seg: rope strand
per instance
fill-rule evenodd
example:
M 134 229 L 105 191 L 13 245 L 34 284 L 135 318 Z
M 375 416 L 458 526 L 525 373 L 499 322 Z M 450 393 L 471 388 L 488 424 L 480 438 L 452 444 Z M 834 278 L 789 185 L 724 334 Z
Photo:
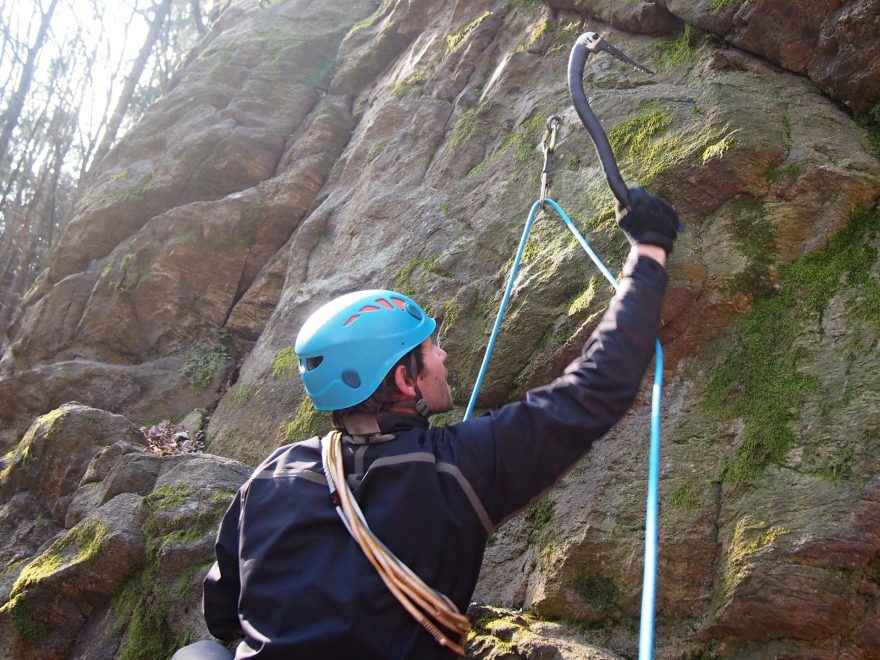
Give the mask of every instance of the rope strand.
M 389 590 L 412 617 L 441 645 L 461 656 L 465 655 L 464 646 L 470 625 L 469 621 L 446 596 L 429 587 L 407 566 L 396 557 L 371 531 L 361 510 L 347 484 L 341 453 L 341 432 L 335 431 L 322 439 L 322 454 L 325 472 L 331 494 L 337 494 L 339 503 L 336 510 L 350 534 L 358 544 Z M 457 633 L 460 639 L 458 643 L 439 629 L 438 625 Z

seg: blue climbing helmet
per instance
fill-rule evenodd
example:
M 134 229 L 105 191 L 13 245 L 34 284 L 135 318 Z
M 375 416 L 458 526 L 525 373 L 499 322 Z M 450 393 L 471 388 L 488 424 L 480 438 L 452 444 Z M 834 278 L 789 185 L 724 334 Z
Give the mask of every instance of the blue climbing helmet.
M 296 338 L 295 351 L 299 360 L 299 369 L 307 392 L 318 410 L 339 410 L 357 405 L 371 396 L 398 360 L 429 337 L 437 323 L 407 296 L 390 290 L 364 290 L 343 295 L 322 306 L 308 318 Z

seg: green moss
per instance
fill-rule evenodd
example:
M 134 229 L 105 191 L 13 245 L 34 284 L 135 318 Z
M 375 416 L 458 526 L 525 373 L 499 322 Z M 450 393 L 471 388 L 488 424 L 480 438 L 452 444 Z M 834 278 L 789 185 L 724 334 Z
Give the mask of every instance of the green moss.
M 728 566 L 734 563 L 741 563 L 750 555 L 775 544 L 778 539 L 791 533 L 790 530 L 775 526 L 765 527 L 754 520 L 749 516 L 745 516 L 737 522 L 727 559 Z
M 805 171 L 806 167 L 803 163 L 793 162 L 781 167 L 772 166 L 768 169 L 766 177 L 768 181 L 772 183 L 784 178 L 789 182 L 792 182 L 799 178 L 801 174 Z
M 170 531 L 154 540 L 155 544 L 154 549 L 160 551 L 168 547 L 173 546 L 191 545 L 209 535 L 215 534 L 218 526 L 218 521 L 211 518 L 200 517 L 192 524 L 187 525 L 185 529 L 179 529 Z
M 880 159 L 880 102 L 872 108 L 869 115 L 863 115 L 856 117 L 856 123 L 867 132 L 868 139 L 872 150 L 875 157 Z
M 703 151 L 702 158 L 702 163 L 704 164 L 713 159 L 721 159 L 728 150 L 735 144 L 735 140 L 730 136 L 725 136 L 723 139 L 709 146 Z
M 253 395 L 258 392 L 258 389 L 245 384 L 237 384 L 234 388 L 231 396 L 233 404 L 238 407 L 244 406 Z
M 39 432 L 42 432 L 45 437 L 50 437 L 54 430 L 55 425 L 57 421 L 67 416 L 68 412 L 66 409 L 59 407 L 37 418 L 36 423 L 38 426 Z
M 101 272 L 101 278 L 106 279 L 113 271 L 115 264 L 115 257 L 110 257 L 107 261 L 104 266 Z
M 492 12 L 487 10 L 480 16 L 468 23 L 452 34 L 446 37 L 446 48 L 444 57 L 454 50 L 464 39 L 488 17 L 492 15 Z
M 197 491 L 194 487 L 184 484 L 171 485 L 163 484 L 157 488 L 149 495 L 144 498 L 144 503 L 152 512 L 166 512 L 178 509 L 186 503 L 194 498 Z
M 438 314 L 441 330 L 444 335 L 448 334 L 454 326 L 462 309 L 453 297 L 440 303 L 440 310 Z
M 551 23 L 549 17 L 545 15 L 538 18 L 530 27 L 524 41 L 515 48 L 513 52 L 531 52 L 539 44 L 544 41 L 545 37 L 551 32 Z
M 371 162 L 378 156 L 380 152 L 384 150 L 387 144 L 388 140 L 379 140 L 371 145 L 368 151 L 367 156 L 367 161 Z
M 457 119 L 448 143 L 448 148 L 454 152 L 465 142 L 485 133 L 485 126 L 480 120 L 483 108 L 481 106 L 463 111 Z
M 299 362 L 292 346 L 287 346 L 274 354 L 271 361 L 272 374 L 274 378 L 290 378 L 297 374 L 299 369 Z
M 49 270 L 48 267 L 42 270 L 37 276 L 23 295 L 22 300 L 25 301 L 29 300 L 36 292 L 39 288 L 47 279 Z
M 9 564 L 0 571 L 0 578 L 1 578 L 15 571 L 25 563 L 25 560 L 19 560 Z
M 212 493 L 211 500 L 212 505 L 216 508 L 227 509 L 231 501 L 235 496 L 237 491 L 221 490 L 217 490 Z
M 508 136 L 502 142 L 498 151 L 499 155 L 511 150 L 516 168 L 519 170 L 532 163 L 533 159 L 537 158 L 539 144 L 545 130 L 546 114 L 534 114 L 524 121 Z
M 13 628 L 20 639 L 26 643 L 33 645 L 38 643 L 47 637 L 56 629 L 46 622 L 37 620 L 31 612 L 26 598 L 22 593 L 13 597 L 0 609 L 0 613 L 5 614 L 10 617 Z
M 693 509 L 697 507 L 698 502 L 693 488 L 690 484 L 686 484 L 672 491 L 668 497 L 668 502 L 671 507 L 687 509 Z
M 785 136 L 785 141 L 790 144 L 791 140 L 791 134 L 792 126 L 790 117 L 786 114 L 783 114 L 782 119 L 782 123 L 783 129 Z
M 805 166 L 803 163 L 799 163 L 795 162 L 789 164 L 783 168 L 783 173 L 789 178 L 793 180 L 798 178 L 805 170 Z
M 5 495 L 8 480 L 14 468 L 31 460 L 33 456 L 33 443 L 38 434 L 47 439 L 51 437 L 55 430 L 55 423 L 67 415 L 67 410 L 60 407 L 37 418 L 19 442 L 14 450 L 7 453 L 4 458 L 6 465 L 0 473 L 0 495 Z
M 772 284 L 772 268 L 775 264 L 776 245 L 773 236 L 773 226 L 767 217 L 763 201 L 749 198 L 738 198 L 729 207 L 733 217 L 732 238 L 738 249 L 747 259 L 748 263 L 744 271 L 735 276 L 728 287 L 731 292 L 742 291 L 753 295 L 766 292 Z
M 662 136 L 673 123 L 674 117 L 669 111 L 659 108 L 654 101 L 642 105 L 635 117 L 624 121 L 612 128 L 608 133 L 608 138 L 613 150 L 618 157 L 626 157 L 631 160 L 646 164 L 654 163 L 660 156 L 661 146 L 657 142 L 658 138 Z
M 83 204 L 92 207 L 105 206 L 130 202 L 140 202 L 155 188 L 158 183 L 154 173 L 146 175 L 130 186 L 122 188 L 115 186 L 109 192 L 99 192 L 95 189 L 91 189 L 83 196 Z M 124 179 L 116 178 L 110 179 L 117 184 L 128 179 L 127 175 Z
M 391 93 L 394 98 L 411 97 L 416 97 L 424 94 L 428 76 L 427 72 L 416 72 L 396 84 Z
M 568 306 L 567 311 L 567 316 L 575 316 L 588 309 L 596 294 L 599 280 L 596 276 L 591 277 L 586 289 L 582 292 L 578 293 L 571 301 Z
M 716 13 L 721 11 L 727 8 L 730 4 L 732 0 L 712 0 L 710 4 L 710 12 Z
M 593 622 L 592 627 L 600 627 L 608 618 L 616 618 L 620 612 L 617 602 L 619 595 L 619 590 L 611 578 L 596 573 L 592 573 L 582 569 L 575 575 L 572 585 L 584 603 L 590 607 L 600 610 L 603 615 L 602 620 Z
M 154 562 L 148 566 L 128 581 L 122 591 L 114 600 L 115 623 L 114 633 L 127 628 L 127 633 L 124 644 L 117 656 L 120 660 L 151 660 L 170 657 L 179 648 L 187 643 L 189 635 L 178 636 L 171 633 L 164 619 L 163 598 L 155 592 L 160 589 L 157 577 L 158 572 Z
M 280 429 L 281 435 L 287 443 L 301 441 L 320 434 L 329 427 L 329 414 L 316 410 L 310 398 L 304 398 L 299 405 L 292 419 L 282 423 Z
M 531 525 L 527 535 L 527 543 L 532 546 L 543 548 L 552 540 L 554 532 L 553 525 L 555 502 L 548 497 L 544 497 L 529 508 L 524 514 L 525 520 Z
M 856 459 L 856 452 L 854 444 L 847 444 L 842 447 L 837 448 L 834 454 L 825 463 L 821 468 L 811 471 L 812 473 L 829 480 L 834 481 L 851 478 L 853 474 L 853 465 Z
M 695 36 L 695 31 L 691 25 L 686 25 L 679 35 L 671 39 L 662 39 L 654 40 L 659 54 L 655 61 L 655 65 L 659 70 L 668 71 L 695 58 L 696 53 L 693 43 Z
M 195 516 L 186 504 L 199 497 L 199 489 L 186 484 L 160 486 L 144 499 L 143 506 L 149 511 L 143 528 L 147 547 L 147 564 L 137 573 L 130 578 L 113 602 L 115 618 L 112 634 L 125 632 L 123 645 L 116 657 L 126 660 L 144 660 L 170 657 L 176 649 L 191 642 L 194 634 L 188 630 L 180 634 L 172 633 L 166 620 L 167 613 L 173 604 L 192 596 L 192 591 L 198 587 L 196 576 L 206 571 L 209 564 L 204 562 L 184 569 L 176 578 L 162 580 L 158 578 L 160 561 L 168 547 L 177 546 L 201 547 L 205 538 L 215 533 L 221 510 L 226 508 L 234 492 L 221 490 L 212 492 L 208 501 L 211 505 L 209 511 L 199 511 Z
M 111 289 L 115 291 L 130 291 L 137 287 L 140 283 L 150 272 L 150 266 L 148 263 L 137 269 L 129 269 L 136 255 L 133 253 L 127 253 L 120 262 L 118 269 L 113 268 L 113 259 L 111 259 L 102 271 L 102 276 L 109 277 L 115 269 L 119 274 L 109 280 L 108 284 Z
M 466 174 L 466 178 L 470 178 L 477 177 L 483 174 L 486 170 L 489 164 L 487 160 L 483 160 L 470 169 Z
M 204 578 L 212 566 L 214 561 L 210 561 L 205 563 L 193 565 L 186 569 L 174 582 L 172 592 L 181 598 L 199 598 Z
M 50 633 L 52 629 L 50 625 L 35 620 L 29 611 L 28 600 L 28 591 L 65 565 L 71 565 L 89 560 L 96 555 L 108 531 L 106 526 L 100 521 L 87 519 L 75 526 L 62 537 L 54 542 L 40 555 L 25 566 L 19 574 L 10 593 L 9 600 L 0 611 L 9 615 L 19 636 L 28 643 L 35 643 Z
M 226 363 L 231 360 L 231 337 L 225 330 L 221 330 L 219 340 L 213 343 L 203 342 L 198 343 L 190 349 L 190 355 L 182 368 L 182 375 L 188 378 L 192 385 L 201 391 L 210 385 L 218 371 L 223 368 Z
M 431 416 L 430 421 L 431 427 L 437 428 L 451 425 L 462 421 L 465 408 L 455 407 L 452 409 L 444 413 L 435 414 Z
M 390 0 L 382 0 L 381 4 L 377 10 L 372 14 L 364 19 L 355 23 L 349 30 L 346 36 L 348 38 L 360 31 L 367 29 L 373 26 L 382 16 L 390 3 Z
M 125 189 L 114 197 L 114 201 L 121 202 L 126 201 L 142 201 L 150 191 L 156 187 L 157 182 L 155 174 L 151 173 L 140 179 L 135 185 Z
M 781 269 L 776 289 L 755 301 L 752 309 L 735 327 L 733 344 L 725 356 L 712 371 L 703 405 L 714 414 L 742 418 L 743 430 L 740 445 L 726 463 L 725 478 L 736 485 L 759 477 L 767 463 L 780 461 L 796 440 L 792 426 L 808 396 L 820 392 L 819 380 L 798 372 L 798 363 L 803 354 L 796 340 L 806 325 L 818 316 L 820 320 L 829 301 L 846 281 L 855 298 L 854 309 L 861 319 L 875 328 L 880 327 L 880 287 L 871 276 L 870 270 L 878 255 L 871 242 L 877 236 L 880 217 L 876 209 L 870 212 L 859 211 L 853 215 L 847 228 L 831 239 L 821 250 Z
M 422 292 L 431 279 L 438 275 L 436 268 L 440 255 L 423 255 L 411 258 L 394 277 L 393 282 L 394 290 L 414 298 L 418 293 Z
M 570 51 L 581 32 L 581 21 L 571 21 L 559 20 L 556 25 L 553 39 L 548 49 L 550 54 Z
M 534 14 L 543 4 L 542 0 L 508 0 L 506 5 L 515 11 L 527 14 Z

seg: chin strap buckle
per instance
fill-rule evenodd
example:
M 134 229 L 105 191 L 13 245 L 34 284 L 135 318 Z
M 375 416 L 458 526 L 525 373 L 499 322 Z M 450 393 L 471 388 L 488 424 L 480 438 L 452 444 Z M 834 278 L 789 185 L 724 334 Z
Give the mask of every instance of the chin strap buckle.
M 425 418 L 429 418 L 431 414 L 429 407 L 427 403 L 424 399 L 420 398 L 415 402 L 414 407 L 416 411 L 420 415 Z

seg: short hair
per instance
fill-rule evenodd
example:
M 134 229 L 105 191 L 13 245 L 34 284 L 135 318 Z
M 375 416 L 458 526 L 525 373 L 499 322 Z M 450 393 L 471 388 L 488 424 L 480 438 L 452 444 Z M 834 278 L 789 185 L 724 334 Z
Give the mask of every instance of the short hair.
M 333 429 L 344 431 L 343 417 L 352 414 L 377 414 L 392 402 L 390 398 L 396 386 L 394 373 L 398 366 L 404 366 L 411 377 L 417 378 L 425 366 L 420 343 L 400 358 L 386 375 L 373 394 L 364 401 L 352 407 L 332 411 L 331 416 Z

